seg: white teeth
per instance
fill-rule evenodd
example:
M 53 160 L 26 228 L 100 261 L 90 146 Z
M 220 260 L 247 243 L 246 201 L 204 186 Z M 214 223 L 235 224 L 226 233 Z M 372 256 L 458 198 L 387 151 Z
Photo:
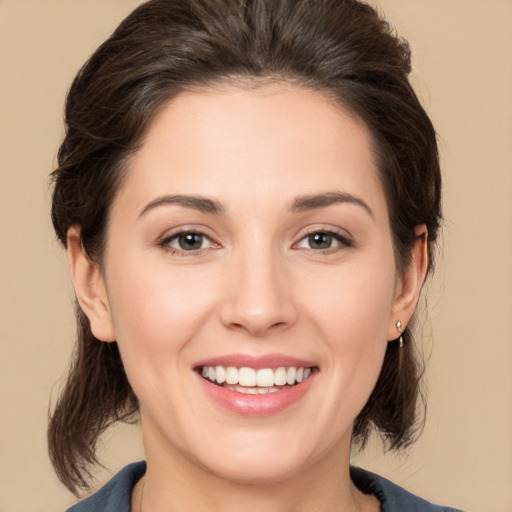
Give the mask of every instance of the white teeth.
M 224 368 L 225 367 L 219 366 L 215 367 L 216 375 L 215 379 L 211 379 L 212 381 L 216 380 L 218 382 L 216 383 L 222 384 L 226 379 L 226 372 Z
M 287 384 L 287 372 L 286 368 L 282 367 L 275 369 L 274 376 L 275 385 L 280 386 Z
M 275 381 L 274 376 L 274 371 L 271 369 L 259 369 L 256 373 L 256 383 L 258 387 L 270 387 L 274 386 Z
M 218 365 L 219 366 L 205 366 L 201 368 L 201 374 L 204 378 L 216 383 L 229 387 L 244 388 L 244 392 L 254 393 L 246 390 L 255 388 L 254 394 L 278 391 L 280 389 L 275 386 L 292 386 L 302 382 L 308 378 L 311 374 L 311 368 L 298 367 L 280 367 L 275 369 L 269 368 L 255 369 L 248 367 L 226 367 Z
M 247 394 L 265 394 L 278 392 L 280 390 L 276 387 L 261 387 L 263 388 L 255 387 L 245 387 L 237 385 L 228 386 L 229 389 L 242 393 Z
M 293 367 L 289 367 L 287 371 L 287 383 L 288 385 L 292 385 L 295 384 L 296 370 L 297 369 Z
M 226 368 L 225 377 L 225 382 L 228 384 L 238 384 L 239 380 L 239 372 L 237 368 L 233 367 L 228 367 Z
M 239 369 L 239 385 L 247 387 L 252 387 L 256 386 L 256 372 L 253 368 L 243 367 Z

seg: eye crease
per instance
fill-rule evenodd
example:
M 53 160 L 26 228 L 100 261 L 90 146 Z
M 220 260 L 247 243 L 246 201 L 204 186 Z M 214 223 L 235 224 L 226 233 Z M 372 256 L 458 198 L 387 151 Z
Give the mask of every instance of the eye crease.
M 202 233 L 194 231 L 182 231 L 167 237 L 160 242 L 160 245 L 165 248 L 175 251 L 193 252 L 208 248 L 214 245 L 211 239 Z
M 332 249 L 343 246 L 352 247 L 353 243 L 348 239 L 338 233 L 331 231 L 315 231 L 304 236 L 296 245 L 296 247 L 306 249 L 319 250 L 319 251 Z

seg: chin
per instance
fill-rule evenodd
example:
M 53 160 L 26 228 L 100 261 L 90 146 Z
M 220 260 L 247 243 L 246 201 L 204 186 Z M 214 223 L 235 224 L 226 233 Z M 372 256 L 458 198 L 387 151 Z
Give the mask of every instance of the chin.
M 291 479 L 295 476 L 300 473 L 303 468 L 303 461 L 283 460 L 277 456 L 270 457 L 265 452 L 259 457 L 248 460 L 238 458 L 223 461 L 214 465 L 209 465 L 205 468 L 209 473 L 222 480 L 240 485 L 263 485 L 268 486 L 274 484 L 279 484 Z
M 248 432 L 232 432 L 223 436 L 216 435 L 217 443 L 214 450 L 211 445 L 205 445 L 205 450 L 196 453 L 197 461 L 202 468 L 210 474 L 224 481 L 245 485 L 266 485 L 279 484 L 295 478 L 302 474 L 321 460 L 340 451 L 341 446 L 333 446 L 337 443 L 321 443 L 311 444 L 311 435 L 305 435 L 305 429 L 297 427 L 293 430 Z

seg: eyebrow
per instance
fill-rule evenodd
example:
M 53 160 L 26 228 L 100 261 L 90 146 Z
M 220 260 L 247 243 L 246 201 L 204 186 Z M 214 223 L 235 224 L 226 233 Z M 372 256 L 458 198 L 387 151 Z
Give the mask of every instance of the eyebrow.
M 348 193 L 334 192 L 329 192 L 320 194 L 300 196 L 295 198 L 290 209 L 293 212 L 301 212 L 329 206 L 334 204 L 345 203 L 354 204 L 361 207 L 374 219 L 374 214 L 370 207 L 363 200 L 358 197 Z M 194 209 L 201 212 L 216 215 L 220 215 L 224 213 L 224 209 L 221 203 L 217 200 L 201 196 L 185 195 L 166 195 L 157 198 L 146 204 L 139 215 L 139 218 L 149 211 L 164 205 L 178 205 L 187 208 Z
M 334 204 L 345 203 L 353 204 L 361 207 L 374 219 L 375 217 L 373 212 L 366 202 L 360 198 L 349 193 L 333 192 L 319 194 L 302 196 L 295 198 L 292 204 L 291 209 L 292 212 L 301 212 L 318 208 L 326 207 Z
M 186 195 L 165 195 L 155 199 L 146 204 L 139 215 L 139 217 L 160 206 L 167 205 L 178 205 L 186 208 L 193 209 L 201 212 L 215 215 L 219 215 L 223 213 L 224 209 L 220 203 L 216 200 L 200 196 Z

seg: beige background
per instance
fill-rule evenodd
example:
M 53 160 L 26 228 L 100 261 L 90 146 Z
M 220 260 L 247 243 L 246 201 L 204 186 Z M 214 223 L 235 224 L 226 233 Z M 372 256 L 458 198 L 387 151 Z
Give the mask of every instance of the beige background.
M 426 498 L 475 512 L 511 512 L 512 508 L 512 56 L 512 2 L 508 0 L 380 0 L 382 9 L 412 45 L 415 65 L 414 83 L 439 132 L 445 180 L 445 224 L 443 251 L 436 278 L 427 288 L 429 315 L 424 328 L 426 353 L 431 355 L 428 374 L 429 412 L 425 435 L 406 457 L 380 456 L 376 445 L 360 461 Z M 74 329 L 65 259 L 50 230 L 48 178 L 62 133 L 62 110 L 65 92 L 80 64 L 138 2 L 134 0 L 0 0 L 0 277 L 0 394 L 2 419 L 0 425 L 0 512 L 37 512 L 62 510 L 74 501 L 53 475 L 46 452 L 45 428 L 50 394 L 56 395 L 71 349 Z M 105 440 L 103 459 L 109 470 L 100 473 L 101 480 L 127 462 L 141 458 L 137 427 L 122 428 Z

